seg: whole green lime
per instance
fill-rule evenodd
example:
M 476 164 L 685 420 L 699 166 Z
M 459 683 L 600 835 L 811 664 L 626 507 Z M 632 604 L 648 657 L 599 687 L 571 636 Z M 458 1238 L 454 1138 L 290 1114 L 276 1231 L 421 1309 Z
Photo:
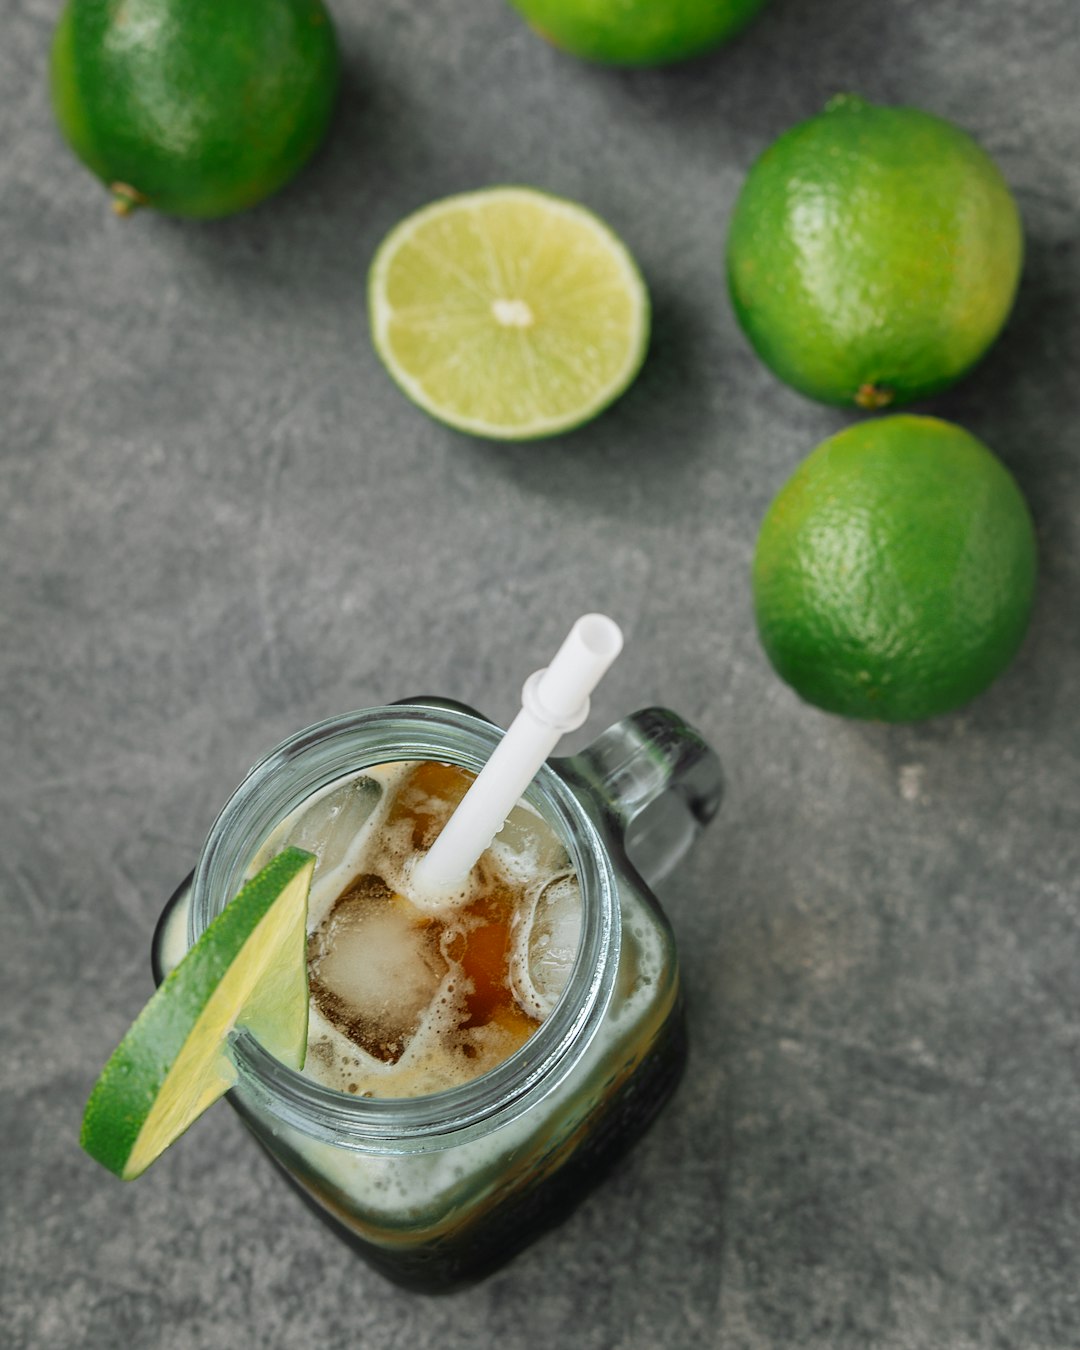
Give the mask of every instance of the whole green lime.
M 736 34 L 763 8 L 767 0 L 509 0 L 543 37 L 574 55 L 599 62 L 629 66 L 650 66 L 668 63 L 703 54 Z
M 753 564 L 753 590 L 758 630 L 776 672 L 808 702 L 834 713 L 893 722 L 921 719 L 952 710 L 981 692 L 1002 672 L 1018 648 L 1029 620 L 1036 575 L 1036 540 L 1026 504 L 1011 474 L 981 442 L 959 427 L 937 419 L 902 414 L 853 426 L 825 441 L 799 467 L 774 500 L 761 527 Z
M 737 315 L 756 352 L 779 377 L 803 393 L 828 403 L 877 409 L 928 396 L 952 384 L 982 357 L 999 333 L 1014 301 L 1022 263 L 1022 231 L 1016 203 L 994 161 L 964 132 L 945 120 L 912 108 L 875 106 L 853 95 L 834 98 L 823 113 L 784 133 L 754 164 L 738 198 L 730 228 L 727 254 L 730 291 Z
M 52 97 L 60 129 L 79 158 L 109 187 L 119 214 L 143 205 L 181 216 L 215 218 L 252 206 L 286 184 L 318 147 L 329 125 L 338 82 L 338 52 L 332 24 L 321 0 L 69 0 L 54 34 L 51 63 Z

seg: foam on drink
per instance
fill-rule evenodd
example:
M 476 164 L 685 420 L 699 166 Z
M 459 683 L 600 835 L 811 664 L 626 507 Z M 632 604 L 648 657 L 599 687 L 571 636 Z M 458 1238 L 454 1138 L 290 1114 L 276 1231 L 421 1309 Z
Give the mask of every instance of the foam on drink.
M 580 896 L 567 853 L 550 828 L 532 809 L 520 803 L 463 883 L 451 891 L 418 893 L 410 884 L 411 869 L 435 839 L 474 777 L 457 766 L 424 761 L 379 765 L 316 796 L 278 828 L 262 852 L 272 852 L 302 836 L 319 859 L 310 901 L 308 958 L 311 1001 L 306 1073 L 338 1091 L 377 1097 L 413 1097 L 453 1087 L 495 1067 L 524 1044 L 554 1007 L 572 966 L 580 933 Z M 351 842 L 342 848 L 340 819 L 344 812 L 357 827 Z M 369 805 L 362 819 L 355 806 L 358 800 Z

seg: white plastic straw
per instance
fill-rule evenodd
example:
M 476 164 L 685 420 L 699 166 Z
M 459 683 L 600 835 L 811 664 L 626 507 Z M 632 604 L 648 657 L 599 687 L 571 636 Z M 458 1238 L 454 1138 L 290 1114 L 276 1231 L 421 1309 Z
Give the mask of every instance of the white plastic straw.
M 575 623 L 549 666 L 531 675 L 522 689 L 522 709 L 426 855 L 416 865 L 412 882 L 421 889 L 449 886 L 465 877 L 502 827 L 505 819 L 563 734 L 577 728 L 588 718 L 590 694 L 619 653 L 623 643 L 621 630 L 611 618 L 595 613 L 582 616 Z

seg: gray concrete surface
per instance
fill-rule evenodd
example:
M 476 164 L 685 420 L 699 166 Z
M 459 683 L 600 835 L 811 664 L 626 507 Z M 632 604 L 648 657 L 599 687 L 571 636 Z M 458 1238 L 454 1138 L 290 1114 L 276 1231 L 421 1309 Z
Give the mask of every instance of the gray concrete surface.
M 728 50 L 681 69 L 628 75 L 586 67 L 547 48 L 498 0 L 334 2 L 348 75 L 328 146 L 292 188 L 250 214 L 212 225 L 116 218 L 54 133 L 43 74 L 55 0 L 12 0 L 0 40 L 0 366 L 4 764 L 0 840 L 4 908 L 0 1341 L 7 1347 L 487 1347 L 968 1350 L 1063 1350 L 1080 1345 L 1080 1109 L 1078 699 L 1080 16 L 1075 0 L 779 0 Z M 656 700 L 680 709 L 716 743 L 729 773 L 727 808 L 692 860 L 663 890 L 684 954 L 693 1030 L 692 1072 L 654 1133 L 570 1221 L 480 1288 L 435 1302 L 387 1287 L 315 1223 L 218 1107 L 135 1186 L 118 1184 L 78 1151 L 78 1117 L 92 1078 L 151 988 L 146 952 L 157 912 L 247 764 L 284 734 L 323 715 L 430 690 L 470 701 L 500 721 L 575 613 L 594 606 L 618 616 L 629 637 L 587 730 Z M 845 87 L 953 117 L 994 153 L 1021 201 L 1029 247 L 1022 292 L 1008 331 L 978 371 L 932 407 L 982 436 L 1013 469 L 1033 507 L 1042 553 L 1038 604 L 1028 641 L 1005 678 L 962 713 L 912 728 L 851 725 L 804 707 L 771 675 L 753 631 L 746 569 L 764 507 L 802 455 L 848 420 L 781 387 L 744 345 L 724 292 L 722 253 L 727 217 L 746 167 L 771 138 Z M 405 212 L 444 192 L 522 180 L 583 200 L 617 227 L 639 258 L 655 297 L 655 338 L 645 371 L 627 398 L 590 428 L 546 445 L 500 448 L 442 430 L 404 402 L 373 357 L 364 322 L 364 272 L 378 239 Z

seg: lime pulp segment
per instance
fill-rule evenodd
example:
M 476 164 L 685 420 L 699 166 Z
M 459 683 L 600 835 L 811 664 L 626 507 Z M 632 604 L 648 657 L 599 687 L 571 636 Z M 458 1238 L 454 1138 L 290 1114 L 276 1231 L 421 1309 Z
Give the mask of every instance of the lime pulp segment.
M 86 1104 L 80 1141 L 85 1150 L 124 1180 L 136 1177 L 236 1080 L 226 1040 L 235 1025 L 247 1026 L 265 1048 L 292 1068 L 302 1067 L 306 1047 L 308 1004 L 306 960 L 306 905 L 315 861 L 310 853 L 287 847 L 250 880 L 209 926 L 151 998 L 105 1066 Z
M 640 368 L 648 342 L 649 302 L 644 282 L 627 248 L 601 220 L 577 204 L 527 188 L 503 187 L 455 196 L 431 204 L 400 223 L 378 249 L 369 277 L 369 308 L 374 346 L 394 379 L 410 399 L 433 416 L 464 432 L 501 439 L 530 439 L 569 430 L 589 420 L 622 393 Z

